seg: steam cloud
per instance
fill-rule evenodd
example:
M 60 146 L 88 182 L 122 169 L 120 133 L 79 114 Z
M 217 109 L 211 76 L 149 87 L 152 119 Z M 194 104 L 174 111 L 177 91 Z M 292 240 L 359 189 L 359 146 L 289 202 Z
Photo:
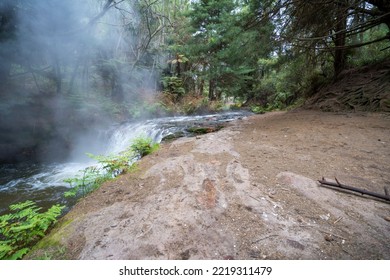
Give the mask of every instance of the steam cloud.
M 16 162 L 28 159 L 51 160 L 65 159 L 70 153 L 74 154 L 99 151 L 98 133 L 111 122 L 107 112 L 115 110 L 115 104 L 130 103 L 138 100 L 141 89 L 156 87 L 157 71 L 151 71 L 145 66 L 155 64 L 154 57 L 150 55 L 140 55 L 138 46 L 139 40 L 138 28 L 140 17 L 131 5 L 132 1 L 123 1 L 116 8 L 104 9 L 110 1 L 50 0 L 2 0 L 0 4 L 0 162 Z M 135 67 L 136 63 L 145 67 Z

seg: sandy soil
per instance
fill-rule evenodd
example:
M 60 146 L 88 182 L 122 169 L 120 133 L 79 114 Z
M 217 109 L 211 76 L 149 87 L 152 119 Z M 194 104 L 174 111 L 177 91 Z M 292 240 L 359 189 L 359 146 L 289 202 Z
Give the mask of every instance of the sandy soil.
M 333 181 L 335 177 L 342 183 L 384 194 L 384 186 L 390 186 L 390 115 L 375 113 L 329 113 L 299 110 L 290 112 L 278 112 L 252 116 L 235 122 L 217 132 L 191 138 L 183 138 L 164 144 L 158 152 L 142 159 L 136 172 L 124 175 L 106 184 L 82 201 L 64 217 L 59 225 L 38 247 L 43 247 L 29 257 L 34 258 L 45 252 L 54 258 L 77 259 L 390 259 L 390 203 L 358 194 L 328 188 L 317 183 L 323 177 Z

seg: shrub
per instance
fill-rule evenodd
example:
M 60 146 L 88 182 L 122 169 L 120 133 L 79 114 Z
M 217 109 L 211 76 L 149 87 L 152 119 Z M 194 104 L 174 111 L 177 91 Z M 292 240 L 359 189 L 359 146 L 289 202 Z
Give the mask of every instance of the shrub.
M 135 166 L 135 161 L 140 158 L 149 154 L 155 151 L 159 148 L 159 144 L 154 142 L 149 138 L 140 137 L 133 140 L 130 148 L 119 154 L 106 156 L 100 155 L 86 154 L 90 157 L 98 161 L 101 167 L 94 166 L 88 167 L 81 171 L 83 173 L 79 176 L 63 180 L 70 185 L 70 190 L 64 193 L 64 197 L 83 197 L 85 196 L 99 187 L 106 181 L 111 179 L 129 170 Z
M 184 88 L 183 81 L 181 78 L 174 76 L 168 76 L 170 77 L 165 77 L 162 79 L 162 83 L 164 88 L 164 92 L 166 92 L 175 96 L 176 101 L 180 100 L 185 94 L 185 90 Z
M 91 158 L 97 160 L 102 166 L 102 167 L 110 176 L 114 177 L 126 171 L 131 165 L 136 157 L 136 154 L 130 149 L 128 149 L 117 155 L 110 155 L 106 156 L 100 155 L 95 155 L 88 153 L 86 154 Z
M 69 191 L 65 192 L 64 195 L 66 197 L 85 197 L 89 193 L 98 188 L 102 183 L 106 181 L 110 178 L 107 173 L 102 173 L 100 169 L 95 166 L 85 168 L 82 172 L 82 175 L 71 178 L 65 179 L 64 182 L 69 183 L 70 187 Z
M 251 111 L 252 112 L 256 114 L 264 114 L 266 111 L 266 109 L 261 106 L 255 105 L 253 105 L 250 107 Z
M 35 202 L 29 201 L 18 203 L 10 206 L 11 213 L 0 216 L 0 259 L 11 259 L 15 260 L 21 258 L 29 251 L 31 246 L 44 236 L 48 229 L 52 225 L 57 221 L 57 217 L 62 213 L 63 206 L 57 204 L 53 206 L 45 212 L 40 212 L 41 208 L 36 206 Z
M 158 143 L 154 143 L 152 139 L 150 138 L 146 138 L 141 137 L 134 139 L 132 145 L 130 146 L 132 151 L 139 157 L 143 157 L 159 149 L 159 145 Z

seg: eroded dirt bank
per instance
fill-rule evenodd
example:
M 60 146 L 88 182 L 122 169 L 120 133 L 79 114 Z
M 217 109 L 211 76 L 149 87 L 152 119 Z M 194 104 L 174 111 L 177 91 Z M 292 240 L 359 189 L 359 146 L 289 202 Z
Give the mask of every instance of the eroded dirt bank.
M 390 185 L 390 114 L 352 113 L 326 113 L 315 111 L 296 111 L 292 112 L 280 112 L 254 116 L 235 122 L 220 131 L 193 138 L 182 138 L 172 142 L 163 144 L 160 151 L 142 159 L 137 172 L 125 175 L 105 185 L 78 204 L 51 234 L 40 243 L 44 250 L 38 250 L 29 257 L 36 257 L 44 252 L 56 258 L 85 259 L 390 259 L 390 204 L 359 195 L 333 190 L 319 185 L 316 181 L 324 177 L 330 179 L 338 178 L 342 183 L 381 193 L 384 187 Z

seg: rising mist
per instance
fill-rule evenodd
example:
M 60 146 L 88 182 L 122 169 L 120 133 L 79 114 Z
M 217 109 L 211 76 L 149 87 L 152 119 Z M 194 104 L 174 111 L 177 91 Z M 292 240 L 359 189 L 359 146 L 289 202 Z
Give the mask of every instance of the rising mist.
M 0 9 L 0 163 L 11 163 L 28 160 L 35 161 L 58 161 L 67 160 L 70 154 L 84 156 L 84 152 L 98 152 L 100 148 L 99 135 L 112 123 L 119 120 L 126 120 L 129 116 L 125 105 L 137 104 L 142 97 L 141 93 L 156 91 L 158 77 L 157 58 L 147 52 L 151 44 L 145 46 L 141 29 L 142 19 L 132 1 L 115 1 L 43 0 L 1 0 Z

